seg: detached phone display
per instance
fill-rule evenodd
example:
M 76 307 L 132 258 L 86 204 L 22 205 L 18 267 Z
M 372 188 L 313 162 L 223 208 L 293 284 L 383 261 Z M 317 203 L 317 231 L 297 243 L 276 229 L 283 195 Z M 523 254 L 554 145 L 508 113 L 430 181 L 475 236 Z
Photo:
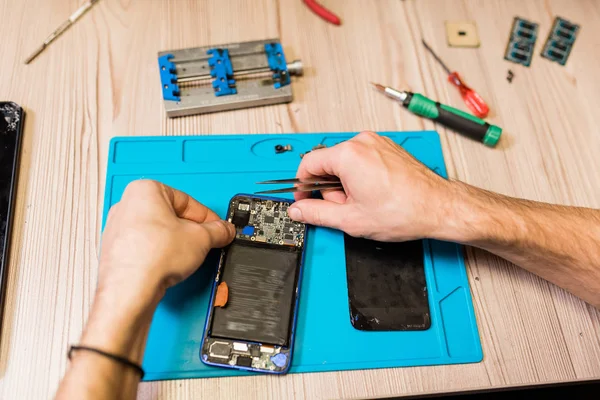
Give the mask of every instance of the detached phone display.
M 345 242 L 346 262 L 350 315 L 351 324 L 358 330 L 373 331 L 409 331 L 430 329 L 431 322 L 426 277 L 425 279 L 423 242 L 420 240 L 401 243 L 387 243 L 361 238 L 355 238 L 345 234 Z
M 236 226 L 236 236 L 232 244 L 222 251 L 213 289 L 200 355 L 202 361 L 209 365 L 269 373 L 282 374 L 288 372 L 291 362 L 299 295 L 299 287 L 303 264 L 306 236 L 306 226 L 302 223 L 291 221 L 287 214 L 290 200 L 252 195 L 236 195 L 230 202 L 227 219 Z
M 6 271 L 8 264 L 8 254 L 10 247 L 10 241 L 12 222 L 12 217 L 16 192 L 20 147 L 23 125 L 24 112 L 20 106 L 11 102 L 0 102 L 0 321 L 3 307 L 4 295 L 6 283 Z

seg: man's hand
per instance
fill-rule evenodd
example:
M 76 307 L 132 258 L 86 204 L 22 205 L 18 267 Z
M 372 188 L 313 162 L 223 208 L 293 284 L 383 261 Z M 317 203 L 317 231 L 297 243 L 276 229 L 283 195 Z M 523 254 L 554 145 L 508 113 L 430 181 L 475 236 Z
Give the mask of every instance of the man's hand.
M 339 177 L 345 190 L 323 191 L 323 200 L 309 199 L 309 193 L 296 193 L 297 202 L 287 210 L 291 218 L 311 224 L 336 228 L 355 236 L 362 236 L 382 241 L 400 241 L 421 238 L 429 238 L 458 242 L 482 248 L 500 256 L 555 284 L 568 290 L 596 307 L 600 307 L 600 211 L 586 208 L 559 206 L 512 198 L 483 190 L 457 181 L 448 181 L 435 174 L 390 140 L 371 132 L 365 132 L 348 141 L 327 149 L 316 150 L 306 155 L 301 163 L 297 174 L 299 178 L 330 175 Z
M 309 153 L 303 158 L 297 174 L 299 178 L 329 175 L 339 177 L 345 190 L 323 190 L 323 200 L 309 199 L 309 193 L 296 193 L 296 201 L 288 211 L 290 217 L 297 221 L 340 229 L 353 236 L 366 237 L 382 241 L 400 241 L 436 236 L 452 200 L 451 183 L 437 175 L 388 138 L 383 137 L 371 132 L 364 132 L 349 140 L 330 148 L 317 150 Z
M 113 206 L 110 210 L 102 240 L 97 289 L 92 309 L 81 339 L 80 344 L 126 358 L 136 363 L 141 363 L 151 321 L 156 307 L 166 289 L 188 277 L 200 266 L 211 249 L 225 246 L 233 240 L 235 233 L 233 225 L 220 219 L 215 213 L 185 194 L 155 181 L 139 180 L 128 185 L 120 202 Z M 72 362 L 57 392 L 57 399 L 86 398 L 105 399 L 122 398 L 134 398 L 140 377 L 135 370 L 115 361 L 91 352 L 82 350 L 73 352 Z
M 131 183 L 127 186 L 120 202 L 114 205 L 110 210 L 102 240 L 98 286 L 98 290 L 122 294 L 127 290 L 134 290 L 138 296 L 144 294 L 154 299 L 164 293 L 165 289 L 181 281 L 189 276 L 200 266 L 211 249 L 223 247 L 230 243 L 235 235 L 235 229 L 231 223 L 221 220 L 215 213 L 186 194 L 157 182 L 148 180 L 139 180 Z

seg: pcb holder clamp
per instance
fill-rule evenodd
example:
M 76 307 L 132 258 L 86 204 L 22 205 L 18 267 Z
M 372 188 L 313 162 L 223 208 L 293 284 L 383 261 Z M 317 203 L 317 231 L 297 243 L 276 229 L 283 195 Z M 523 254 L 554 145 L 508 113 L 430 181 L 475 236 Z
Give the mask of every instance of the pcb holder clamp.
M 168 117 L 176 117 L 291 102 L 293 98 L 291 83 L 291 76 L 302 76 L 304 67 L 299 59 L 287 64 L 279 39 L 270 39 L 214 46 L 208 46 L 161 52 L 157 55 L 165 109 Z

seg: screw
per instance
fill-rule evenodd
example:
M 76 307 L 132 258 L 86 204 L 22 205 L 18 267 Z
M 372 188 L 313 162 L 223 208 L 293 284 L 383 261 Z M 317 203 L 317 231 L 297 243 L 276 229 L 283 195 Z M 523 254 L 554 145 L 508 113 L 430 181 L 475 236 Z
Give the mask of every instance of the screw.
M 280 144 L 279 144 L 275 146 L 275 153 L 278 154 L 293 150 L 292 149 L 292 145 L 288 144 L 284 146 Z
M 514 72 L 513 74 L 512 70 L 508 70 L 508 73 L 506 78 L 509 83 L 513 83 L 512 82 L 514 76 Z

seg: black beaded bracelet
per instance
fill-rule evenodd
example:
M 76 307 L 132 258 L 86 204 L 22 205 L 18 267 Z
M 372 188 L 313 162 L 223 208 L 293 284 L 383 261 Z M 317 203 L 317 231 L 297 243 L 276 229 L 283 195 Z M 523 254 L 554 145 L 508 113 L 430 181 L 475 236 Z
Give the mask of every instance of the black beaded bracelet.
M 123 357 L 106 352 L 95 348 L 84 346 L 70 346 L 68 353 L 68 359 L 71 360 L 72 356 L 72 352 L 80 350 L 89 351 L 103 356 L 120 363 L 135 370 L 140 374 L 140 379 L 143 379 L 145 375 L 143 368 L 138 364 L 131 361 Z

